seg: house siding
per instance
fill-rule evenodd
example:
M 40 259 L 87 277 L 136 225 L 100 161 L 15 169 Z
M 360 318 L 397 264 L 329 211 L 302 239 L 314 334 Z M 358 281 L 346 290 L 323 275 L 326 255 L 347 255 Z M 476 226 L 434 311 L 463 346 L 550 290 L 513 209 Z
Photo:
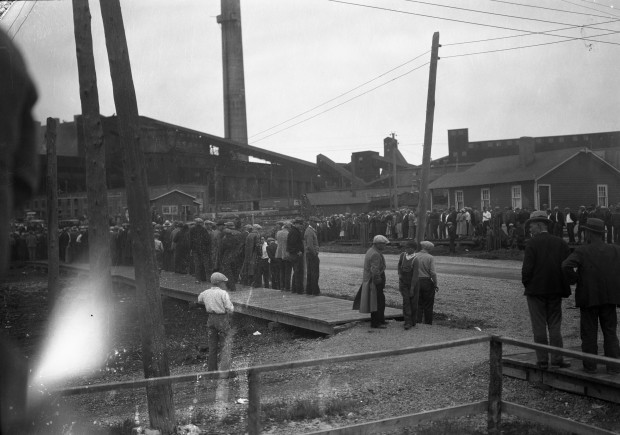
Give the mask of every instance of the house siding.
M 511 189 L 513 185 L 521 185 L 522 201 L 522 208 L 533 209 L 535 203 L 534 198 L 534 181 L 523 181 L 521 182 L 516 182 L 499 184 L 495 184 L 449 189 L 450 201 L 450 205 L 454 207 L 455 197 L 455 192 L 459 190 L 463 191 L 464 200 L 465 206 L 480 209 L 481 209 L 481 188 L 489 188 L 490 192 L 490 204 L 492 208 L 498 207 L 503 208 L 512 206 L 512 196 Z
M 551 184 L 551 201 L 553 207 L 557 206 L 561 208 L 569 207 L 573 210 L 577 210 L 580 205 L 597 204 L 597 185 L 605 183 L 608 187 L 608 204 L 612 205 L 620 202 L 620 174 L 608 165 L 589 154 L 582 153 L 562 165 L 540 179 L 538 184 Z

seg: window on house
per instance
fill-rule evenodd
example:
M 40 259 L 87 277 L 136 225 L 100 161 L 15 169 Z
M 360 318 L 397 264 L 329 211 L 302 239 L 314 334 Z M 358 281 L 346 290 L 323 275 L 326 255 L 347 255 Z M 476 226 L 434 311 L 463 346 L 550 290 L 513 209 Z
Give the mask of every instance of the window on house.
M 455 191 L 455 205 L 456 209 L 460 210 L 461 209 L 464 207 L 464 198 L 463 191 L 462 191 L 458 190 L 460 191 Z
M 597 185 L 597 204 L 602 207 L 607 207 L 608 205 L 608 186 L 606 185 Z
M 517 186 L 512 186 L 511 190 L 512 194 L 512 205 L 513 209 L 520 208 L 522 207 L 521 185 L 515 185 Z
M 212 155 L 219 156 L 219 148 L 218 146 L 210 145 L 210 154 Z
M 485 207 L 490 208 L 490 189 L 488 188 L 482 188 L 481 191 L 481 209 Z
M 178 213 L 178 207 L 175 205 L 170 205 L 166 206 L 162 206 L 162 214 L 167 215 L 177 215 Z

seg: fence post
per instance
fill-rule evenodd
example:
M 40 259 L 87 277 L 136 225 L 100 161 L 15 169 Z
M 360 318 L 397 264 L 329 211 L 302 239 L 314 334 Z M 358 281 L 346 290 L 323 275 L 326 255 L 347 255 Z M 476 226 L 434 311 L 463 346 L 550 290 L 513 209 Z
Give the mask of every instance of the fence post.
M 260 414 L 260 372 L 253 369 L 248 370 L 248 396 L 249 400 L 248 411 L 248 431 L 249 435 L 257 435 L 261 433 Z
M 501 416 L 502 379 L 502 342 L 495 337 L 491 337 L 490 346 L 490 371 L 489 384 L 487 426 L 489 434 L 500 434 Z

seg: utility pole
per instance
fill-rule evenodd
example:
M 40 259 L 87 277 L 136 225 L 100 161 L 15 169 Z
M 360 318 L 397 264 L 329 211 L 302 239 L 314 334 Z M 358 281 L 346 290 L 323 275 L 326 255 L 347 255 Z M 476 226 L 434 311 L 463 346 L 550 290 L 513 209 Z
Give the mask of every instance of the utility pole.
M 392 139 L 394 139 L 392 143 L 392 160 L 393 170 L 394 198 L 394 208 L 398 210 L 398 200 L 397 179 L 396 156 L 396 146 L 397 142 L 395 139 L 396 133 L 392 132 L 391 135 Z
M 433 36 L 432 43 L 430 67 L 425 130 L 423 152 L 422 168 L 420 184 L 420 189 L 418 209 L 418 227 L 416 237 L 418 243 L 424 240 L 426 228 L 426 213 L 428 205 L 428 190 L 431 152 L 434 117 L 436 80 L 439 43 L 439 32 L 435 32 Z
M 58 198 L 57 175 L 57 155 L 56 150 L 57 124 L 56 120 L 51 117 L 47 119 L 45 139 L 46 139 L 47 169 L 46 183 L 48 212 L 47 220 L 48 232 L 48 292 L 50 296 L 50 303 L 54 303 L 57 298 L 58 292 L 59 264 L 59 248 L 58 221 Z
M 167 353 L 158 275 L 155 257 L 144 155 L 140 135 L 140 121 L 121 9 L 119 0 L 99 0 L 102 14 L 116 109 L 121 147 L 123 151 L 123 167 L 132 236 L 132 245 L 135 268 L 136 290 L 142 342 L 143 366 L 145 378 L 166 377 L 170 375 Z M 173 434 L 176 424 L 171 383 L 146 387 L 150 426 L 165 435 Z
M 88 209 L 89 260 L 91 281 L 97 287 L 96 294 L 101 295 L 108 304 L 108 308 L 111 313 L 112 305 L 112 282 L 110 273 L 111 263 L 109 235 L 109 222 L 106 177 L 106 160 L 101 121 L 91 28 L 91 17 L 88 0 L 73 0 L 74 29 L 78 69 L 82 117 L 81 124 L 84 143 Z M 108 331 L 111 326 L 108 321 Z

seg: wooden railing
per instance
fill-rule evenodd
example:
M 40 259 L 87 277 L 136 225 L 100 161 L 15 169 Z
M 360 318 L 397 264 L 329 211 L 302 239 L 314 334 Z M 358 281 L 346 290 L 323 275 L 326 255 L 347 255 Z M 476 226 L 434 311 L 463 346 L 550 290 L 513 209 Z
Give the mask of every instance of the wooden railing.
M 502 364 L 503 344 L 538 350 L 550 351 L 561 355 L 608 365 L 620 369 L 620 360 L 498 336 L 482 336 L 420 346 L 339 356 L 310 360 L 304 360 L 244 368 L 227 371 L 204 372 L 132 381 L 70 387 L 56 391 L 64 396 L 124 389 L 134 389 L 166 384 L 207 380 L 226 379 L 237 374 L 246 373 L 248 378 L 248 434 L 253 435 L 261 433 L 260 415 L 261 411 L 261 373 L 332 364 L 419 353 L 488 342 L 490 346 L 489 360 L 490 370 L 488 400 L 459 405 L 452 407 L 384 419 L 312 433 L 326 435 L 371 434 L 415 425 L 425 422 L 449 418 L 454 418 L 486 412 L 488 433 L 493 434 L 500 433 L 502 413 L 516 416 L 559 430 L 564 430 L 577 434 L 614 434 L 609 431 L 513 403 L 502 401 Z

